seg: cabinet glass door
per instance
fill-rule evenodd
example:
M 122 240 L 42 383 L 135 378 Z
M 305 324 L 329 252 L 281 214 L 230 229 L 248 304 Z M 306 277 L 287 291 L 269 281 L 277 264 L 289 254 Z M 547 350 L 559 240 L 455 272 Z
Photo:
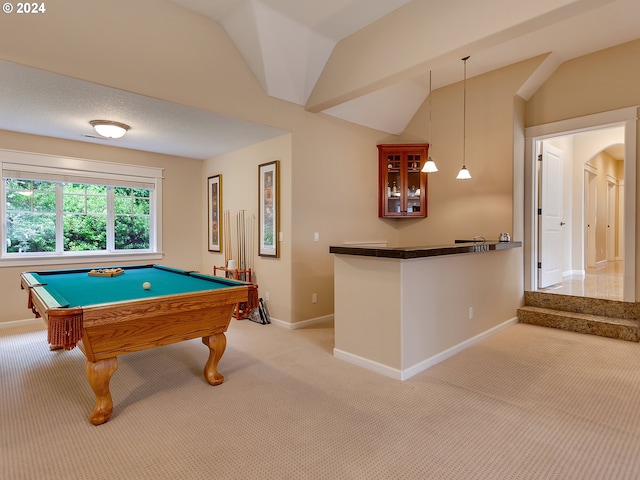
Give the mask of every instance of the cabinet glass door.
M 405 185 L 406 190 L 405 193 L 407 201 L 406 211 L 409 215 L 413 213 L 419 213 L 421 205 L 421 171 L 423 164 L 423 160 L 421 154 L 411 153 L 407 155 L 407 181 Z
M 427 195 L 427 174 L 421 171 L 428 155 L 428 144 L 379 144 L 378 149 L 378 216 L 388 218 L 427 217 L 426 199 Z
M 401 188 L 402 184 L 401 177 L 401 155 L 397 154 L 389 154 L 387 157 L 387 177 L 388 181 L 387 188 L 387 192 L 386 209 L 387 213 L 400 213 L 402 208 L 401 203 Z

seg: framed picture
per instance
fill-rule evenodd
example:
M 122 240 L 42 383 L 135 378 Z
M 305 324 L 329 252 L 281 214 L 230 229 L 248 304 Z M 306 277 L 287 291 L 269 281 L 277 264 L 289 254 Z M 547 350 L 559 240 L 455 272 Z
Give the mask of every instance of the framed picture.
M 221 219 L 222 205 L 222 174 L 208 177 L 207 193 L 208 197 L 208 250 L 216 252 L 222 251 L 222 223 Z
M 259 190 L 258 194 L 259 204 L 259 256 L 279 257 L 278 242 L 279 220 L 279 160 L 258 165 L 259 175 Z

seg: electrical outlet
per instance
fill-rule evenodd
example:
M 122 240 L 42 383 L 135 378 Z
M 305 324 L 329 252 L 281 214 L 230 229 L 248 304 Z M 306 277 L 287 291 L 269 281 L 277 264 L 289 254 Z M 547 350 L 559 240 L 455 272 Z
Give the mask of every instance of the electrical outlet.
M 317 293 L 312 293 L 312 303 L 317 303 L 318 300 Z
M 314 232 L 314 242 L 319 242 L 319 232 Z
M 265 292 L 265 300 L 268 301 L 270 300 L 270 294 L 269 292 Z
M 469 319 L 473 319 L 474 314 L 473 307 L 469 307 L 468 311 L 468 315 Z

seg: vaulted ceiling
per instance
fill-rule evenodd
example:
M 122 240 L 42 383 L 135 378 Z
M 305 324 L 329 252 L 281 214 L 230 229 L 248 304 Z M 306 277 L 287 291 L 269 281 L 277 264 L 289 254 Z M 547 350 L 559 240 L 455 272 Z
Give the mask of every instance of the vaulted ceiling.
M 640 37 L 636 19 L 640 17 L 640 2 L 632 0 L 541 1 L 485 0 L 481 2 L 461 0 L 322 0 L 230 0 L 211 2 L 207 0 L 171 0 L 176 3 L 218 21 L 225 29 L 268 94 L 359 124 L 396 134 L 402 131 L 428 94 L 430 69 L 433 89 L 461 80 L 463 68 L 460 60 L 469 54 L 468 75 L 473 76 L 543 54 L 550 54 L 537 83 L 531 84 L 520 94 L 526 98 L 561 62 Z M 349 71 L 339 71 L 329 62 L 331 55 L 338 56 L 338 44 L 351 41 L 347 37 L 358 36 L 365 41 L 376 31 L 376 22 L 390 43 L 406 29 L 419 28 L 420 38 L 411 48 L 425 53 L 413 55 L 415 65 L 405 64 L 405 68 L 415 68 L 415 75 L 378 88 L 362 84 L 360 90 L 374 90 L 363 95 L 346 92 L 328 92 L 322 102 L 329 108 L 318 108 L 313 103 L 313 94 L 323 76 L 346 75 Z M 392 78 L 398 71 L 389 71 L 386 78 Z
M 483 0 L 303 0 L 166 0 L 209 18 L 222 25 L 267 95 L 303 106 L 311 112 L 322 112 L 351 122 L 394 134 L 402 131 L 428 95 L 430 71 L 434 89 L 463 79 L 462 57 L 469 55 L 468 77 L 474 76 L 542 54 L 548 55 L 537 76 L 518 93 L 527 99 L 563 61 L 640 37 L 637 21 L 640 16 L 640 2 L 634 0 Z M 99 112 L 127 109 L 139 126 L 140 136 L 125 139 L 121 146 L 195 158 L 207 158 L 283 133 L 278 130 L 77 80 L 0 60 L 0 129 L 92 142 L 100 141 L 90 137 L 79 137 L 74 106 L 80 102 L 65 102 L 65 92 L 84 93 L 86 100 L 81 107 Z M 362 52 L 363 61 L 375 62 L 375 48 L 392 48 L 391 57 L 397 60 L 380 67 L 376 75 L 364 77 L 356 62 L 348 62 L 355 52 Z M 57 95 L 46 93 L 53 85 Z

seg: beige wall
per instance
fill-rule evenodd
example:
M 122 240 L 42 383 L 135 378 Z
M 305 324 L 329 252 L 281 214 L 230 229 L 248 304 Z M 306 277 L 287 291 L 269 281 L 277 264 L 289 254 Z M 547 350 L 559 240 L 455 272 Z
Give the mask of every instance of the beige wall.
M 587 115 L 640 105 L 640 39 L 564 62 L 527 102 L 526 119 L 526 127 L 546 124 Z M 634 266 L 636 291 L 635 298 L 640 298 L 640 284 L 637 273 L 640 269 L 640 256 L 636 255 L 636 266 L 626 265 L 627 269 Z M 635 199 L 636 223 L 640 214 L 639 197 L 633 193 Z M 640 142 L 636 146 L 636 159 L 640 156 Z M 636 169 L 636 184 L 640 170 Z M 625 189 L 630 182 L 625 181 Z M 636 134 L 640 134 L 639 125 Z
M 165 247 L 169 261 L 183 267 L 208 268 L 219 260 L 206 252 L 205 220 L 203 187 L 209 174 L 223 171 L 225 195 L 246 188 L 246 182 L 231 173 L 232 167 L 247 168 L 249 178 L 255 178 L 256 164 L 270 157 L 290 162 L 289 179 L 282 186 L 283 195 L 289 196 L 290 231 L 284 233 L 290 259 L 281 258 L 275 279 L 267 281 L 275 263 L 256 265 L 256 274 L 274 296 L 273 315 L 293 324 L 333 314 L 333 258 L 328 252 L 329 245 L 350 241 L 386 240 L 395 244 L 421 244 L 446 243 L 461 236 L 478 235 L 495 238 L 500 231 L 516 231 L 522 212 L 514 211 L 514 154 L 517 169 L 521 164 L 514 137 L 522 136 L 521 107 L 515 93 L 535 71 L 542 59 L 533 59 L 469 79 L 467 91 L 467 164 L 474 178 L 464 182 L 453 180 L 462 162 L 462 83 L 433 91 L 433 153 L 441 171 L 429 177 L 429 218 L 421 220 L 383 220 L 377 218 L 377 143 L 427 141 L 427 107 L 425 102 L 401 137 L 397 138 L 321 114 L 309 113 L 305 108 L 266 96 L 220 25 L 168 2 L 115 0 L 100 3 L 60 0 L 45 16 L 15 16 L 0 29 L 0 58 L 149 96 L 276 127 L 290 132 L 289 145 L 262 145 L 205 162 L 188 161 L 189 169 L 183 170 L 181 161 L 157 160 L 168 169 L 165 196 Z M 640 103 L 638 88 L 640 41 L 564 63 L 525 106 L 527 126 Z M 114 159 L 118 154 L 77 142 L 59 142 L 47 139 L 15 140 L 14 134 L 2 133 L 0 147 L 33 150 L 34 145 L 48 153 Z M 112 47 L 96 54 L 94 38 L 112 38 Z M 228 197 L 224 206 L 235 211 L 251 199 Z M 289 285 L 270 286 L 290 270 Z M 133 161 L 143 163 L 149 158 L 136 153 Z M 318 293 L 318 303 L 311 304 L 311 293 Z M 11 283 L 1 271 L 3 286 Z M 313 242 L 314 231 L 319 233 L 320 242 Z M 186 208 L 190 215 L 186 220 L 181 212 Z M 232 165 L 238 159 L 248 165 Z
M 200 254 L 202 245 L 200 224 L 202 215 L 202 202 L 200 189 L 202 170 L 202 162 L 196 160 L 124 149 L 15 133 L 0 130 L 0 148 L 5 149 L 79 158 L 127 164 L 150 166 L 164 169 L 163 192 L 163 242 L 164 258 L 158 263 L 179 268 L 198 270 L 201 264 Z M 28 268 L 12 267 L 0 267 L 0 322 L 28 318 L 32 316 L 27 307 L 27 294 L 20 289 L 20 272 L 26 270 L 51 269 L 52 267 L 29 266 Z M 73 265 L 65 265 L 65 268 L 73 268 Z
M 640 104 L 640 85 L 638 81 L 640 74 L 640 39 L 571 60 L 562 64 L 536 92 L 527 103 L 526 126 L 534 126 Z
M 259 285 L 259 294 L 264 300 L 269 293 L 268 309 L 273 320 L 292 322 L 291 308 L 292 300 L 291 269 L 291 209 L 292 204 L 291 179 L 292 164 L 291 157 L 291 135 L 288 134 L 208 160 L 203 165 L 204 177 L 222 174 L 222 199 L 223 210 L 228 210 L 231 218 L 231 246 L 223 244 L 223 251 L 219 253 L 209 252 L 204 248 L 202 258 L 203 272 L 212 272 L 213 266 L 224 266 L 225 252 L 232 253 L 231 258 L 238 260 L 238 248 L 236 228 L 237 215 L 242 209 L 246 218 L 253 218 L 255 222 L 255 229 L 250 235 L 253 246 L 253 252 L 247 260 L 247 264 L 252 268 L 252 280 Z M 258 164 L 279 160 L 280 192 L 280 218 L 279 231 L 283 233 L 283 241 L 278 244 L 279 258 L 258 257 Z M 203 208 L 202 236 L 206 243 L 207 235 L 206 209 Z M 203 189 L 202 204 L 207 205 L 206 189 Z
M 424 244 L 446 244 L 458 239 L 479 235 L 496 241 L 500 232 L 514 232 L 514 226 L 522 221 L 522 211 L 513 211 L 514 191 L 514 154 L 516 165 L 521 168 L 524 150 L 514 153 L 515 138 L 522 137 L 522 110 L 515 107 L 518 90 L 539 64 L 540 59 L 532 59 L 467 80 L 467 95 L 466 164 L 473 178 L 462 182 L 454 178 L 462 165 L 463 119 L 463 86 L 462 82 L 432 92 L 432 148 L 430 152 L 440 171 L 429 175 L 428 218 L 424 220 L 393 221 L 393 225 L 401 232 L 401 242 L 419 241 Z M 428 100 L 416 114 L 404 133 L 402 138 L 428 140 Z
M 286 307 L 275 305 L 274 315 L 292 323 L 333 314 L 333 267 L 328 245 L 348 239 L 372 238 L 394 240 L 395 231 L 379 222 L 376 215 L 377 164 L 375 143 L 389 139 L 387 135 L 323 115 L 306 112 L 303 107 L 269 97 L 264 93 L 222 28 L 214 22 L 167 2 L 115 0 L 97 7 L 93 4 L 60 0 L 47 19 L 26 19 L 18 17 L 0 31 L 0 58 L 145 95 L 280 128 L 291 133 L 291 145 L 283 154 L 291 158 L 290 177 L 282 189 L 283 195 L 290 198 L 291 227 L 284 238 L 291 250 L 289 264 L 282 258 L 278 272 L 290 270 L 290 305 Z M 169 223 L 164 227 L 198 232 L 198 247 L 183 253 L 211 261 L 198 268 L 207 268 L 214 263 L 207 256 L 203 221 L 204 213 L 198 211 L 198 224 Z M 95 56 L 95 44 L 87 39 L 113 37 L 113 47 Z M 245 179 L 239 184 L 228 174 L 224 182 L 225 191 L 247 188 Z M 199 209 L 208 172 L 202 167 L 197 185 Z M 259 153 L 249 160 L 251 175 L 258 159 L 272 155 Z M 311 293 L 318 293 L 318 303 L 311 304 Z M 314 243 L 312 234 L 317 231 L 321 240 Z M 192 192 L 196 182 L 183 185 Z M 268 274 L 255 268 L 258 278 Z M 226 201 L 226 208 L 239 209 Z M 135 20 L 144 18 L 144 28 Z M 281 296 L 276 289 L 274 303 Z M 171 199 L 170 193 L 165 191 L 165 199 Z
M 290 112 L 299 121 L 288 124 L 291 134 L 205 161 L 204 177 L 223 172 L 223 208 L 235 211 L 244 208 L 257 215 L 257 164 L 277 159 L 281 161 L 281 229 L 285 240 L 279 244 L 282 253 L 279 259 L 255 257 L 256 280 L 262 297 L 269 291 L 270 297 L 268 304 L 271 316 L 291 324 L 320 319 L 333 315 L 334 308 L 333 259 L 329 251 L 329 245 L 363 241 L 385 241 L 397 244 L 400 240 L 399 232 L 390 224 L 377 218 L 377 152 L 376 145 L 389 137 L 379 132 L 361 127 L 321 114 L 311 114 L 300 108 Z M 223 265 L 223 254 L 204 254 L 203 261 L 205 271 L 213 264 Z M 316 231 L 319 235 L 319 242 L 313 241 Z M 314 292 L 317 296 L 317 303 L 311 302 Z

